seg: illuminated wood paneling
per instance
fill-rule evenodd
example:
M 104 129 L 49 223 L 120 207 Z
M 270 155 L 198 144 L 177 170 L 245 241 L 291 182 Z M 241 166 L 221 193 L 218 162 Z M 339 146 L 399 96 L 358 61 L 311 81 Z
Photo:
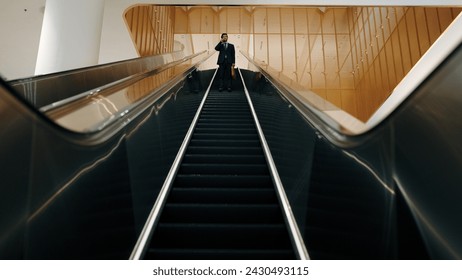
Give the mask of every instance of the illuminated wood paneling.
M 396 86 L 411 69 L 433 43 L 460 12 L 461 8 L 385 7 L 330 7 L 324 8 L 248 6 L 244 7 L 190 6 L 173 7 L 169 6 L 136 6 L 127 11 L 126 20 L 140 55 L 150 55 L 173 49 L 173 35 L 181 34 L 183 47 L 193 52 L 206 48 L 212 51 L 220 33 L 227 32 L 234 40 L 237 50 L 241 49 L 253 55 L 255 59 L 271 66 L 293 82 L 321 96 L 361 120 L 366 121 L 385 100 Z
M 140 56 L 147 56 L 174 51 L 173 50 L 174 36 L 174 26 L 176 12 L 175 7 L 165 6 L 140 5 L 129 8 L 125 13 L 125 20 L 135 46 Z
M 360 7 L 352 9 L 353 29 L 351 34 L 353 59 L 355 67 L 355 82 L 357 111 L 355 116 L 365 122 L 388 97 L 396 86 L 405 76 L 422 56 L 460 12 L 460 9 L 446 8 L 400 7 L 383 7 L 369 8 Z

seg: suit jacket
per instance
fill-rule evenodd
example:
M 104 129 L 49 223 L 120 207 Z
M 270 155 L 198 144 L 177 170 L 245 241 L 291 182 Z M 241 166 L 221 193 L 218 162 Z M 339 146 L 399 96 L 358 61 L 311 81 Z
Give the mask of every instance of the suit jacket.
M 225 63 L 234 64 L 235 62 L 235 49 L 233 44 L 229 43 L 228 42 L 228 46 L 225 50 L 225 46 L 224 43 L 220 42 L 216 45 L 215 50 L 220 52 L 218 57 L 217 64 L 221 64 L 227 62 Z

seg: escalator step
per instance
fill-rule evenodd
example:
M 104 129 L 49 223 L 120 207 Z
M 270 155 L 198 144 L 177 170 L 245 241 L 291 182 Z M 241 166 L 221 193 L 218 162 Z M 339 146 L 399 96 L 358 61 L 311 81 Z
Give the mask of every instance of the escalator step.
M 195 133 L 194 135 L 193 133 L 192 141 L 195 140 L 259 140 L 257 133 L 253 134 L 232 133 Z
M 219 112 L 202 112 L 200 116 L 200 118 L 209 119 L 226 119 L 231 118 L 235 120 L 252 120 L 252 116 L 250 112 L 246 113 L 235 114 L 229 115 L 224 114 Z
M 237 118 L 233 115 L 223 115 L 219 117 L 217 117 L 206 115 L 207 116 L 203 116 L 198 120 L 198 124 L 225 124 L 223 125 L 229 124 L 233 124 L 237 125 L 237 124 L 254 126 L 255 124 L 249 117 L 246 119 L 242 118 Z
M 239 203 L 246 204 L 250 203 L 257 204 L 272 204 L 277 203 L 277 198 L 274 189 L 268 188 L 263 189 L 261 188 L 249 188 L 245 189 L 241 188 L 174 188 L 170 194 L 170 203 Z
M 237 260 L 235 259 L 244 260 L 288 260 L 294 258 L 293 251 L 289 249 L 285 250 L 281 249 L 277 250 L 263 249 L 258 250 L 256 249 L 204 249 L 164 249 L 166 248 L 159 249 L 150 249 L 147 254 L 147 259 L 184 260 L 205 259 L 209 260 L 213 259 L 224 260 Z
M 269 175 L 268 167 L 264 164 L 213 164 L 205 163 L 197 164 L 187 163 L 183 163 L 180 168 L 179 174 L 184 174 L 217 175 Z
M 270 176 L 260 175 L 243 175 L 239 176 L 231 175 L 188 175 L 178 174 L 174 183 L 174 187 L 187 187 L 191 188 L 204 187 L 245 188 L 273 188 L 272 180 L 271 180 Z
M 173 203 L 167 203 L 164 208 L 161 223 L 213 223 L 242 224 L 273 224 L 282 223 L 283 219 L 281 211 L 277 204 L 223 204 Z
M 203 123 L 199 121 L 196 126 L 196 128 L 211 129 L 209 128 L 216 129 L 214 128 L 227 129 L 231 129 L 235 128 L 242 129 L 254 129 L 254 124 L 252 123 L 235 123 L 237 124 L 231 123 Z
M 233 164 L 240 163 L 244 162 L 250 164 L 267 164 L 263 155 L 242 155 L 230 154 L 226 155 L 214 154 L 186 154 L 183 159 L 183 163 L 197 163 L 220 164 L 220 163 L 227 164 Z
M 286 249 L 291 248 L 291 243 L 288 237 L 285 224 L 208 224 L 192 223 L 188 224 L 182 223 L 159 223 L 152 240 L 155 247 L 162 248 L 198 248 L 209 249 L 218 248 L 222 249 L 226 248 L 233 249 Z
M 257 140 L 259 139 L 249 140 L 239 140 L 233 139 L 235 140 L 218 139 L 220 140 L 214 139 L 193 139 L 189 142 L 191 146 L 222 146 L 227 147 L 225 146 L 231 147 L 235 146 L 236 147 L 255 147 L 259 148 L 261 143 Z
M 220 134 L 247 134 L 256 135 L 256 131 L 254 128 L 248 127 L 243 128 L 245 127 L 224 128 L 218 127 L 219 128 L 201 127 L 196 127 L 195 132 L 199 133 Z
M 189 146 L 186 151 L 187 154 L 210 154 L 233 155 L 258 155 L 262 153 L 261 148 L 257 147 L 238 147 L 226 146 L 222 147 L 204 146 Z

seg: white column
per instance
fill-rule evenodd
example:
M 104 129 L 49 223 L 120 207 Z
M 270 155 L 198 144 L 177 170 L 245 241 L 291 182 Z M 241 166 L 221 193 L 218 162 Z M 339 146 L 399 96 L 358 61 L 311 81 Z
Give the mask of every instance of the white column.
M 94 65 L 98 64 L 101 35 L 105 0 L 46 0 L 45 10 L 35 72 L 36 75 L 62 71 Z

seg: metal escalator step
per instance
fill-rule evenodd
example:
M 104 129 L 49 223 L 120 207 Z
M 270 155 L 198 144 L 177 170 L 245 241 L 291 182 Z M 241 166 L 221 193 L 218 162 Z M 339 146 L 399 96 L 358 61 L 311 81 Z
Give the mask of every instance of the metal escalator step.
M 159 223 L 156 231 L 152 239 L 154 247 L 161 248 L 197 248 L 210 249 L 214 248 L 243 249 L 287 249 L 291 248 L 291 243 L 287 234 L 287 227 L 283 224 L 220 224 L 216 223 L 212 224 L 192 223 Z
M 164 206 L 162 219 L 159 221 L 162 223 L 201 223 L 254 224 L 272 224 L 283 223 L 282 212 L 277 204 L 216 204 L 182 203 L 168 203 Z
M 254 128 L 250 127 L 236 127 L 232 128 L 228 127 L 229 128 L 217 127 L 196 127 L 195 132 L 199 133 L 220 134 L 226 133 L 237 134 L 247 134 L 256 135 L 256 131 Z
M 256 133 L 254 134 L 231 133 L 230 133 L 194 133 L 191 141 L 198 140 L 209 140 L 213 141 L 220 140 L 255 140 L 259 141 L 258 135 Z
M 248 164 L 244 163 L 236 164 L 229 164 L 203 163 L 197 164 L 187 163 L 183 163 L 180 168 L 179 173 L 184 175 L 188 174 L 205 175 L 234 175 L 238 176 L 243 175 L 269 175 L 269 171 L 266 164 Z
M 258 139 L 245 140 L 231 139 L 232 140 L 224 139 L 215 139 L 211 138 L 213 139 L 193 139 L 190 141 L 190 145 L 195 146 L 215 146 L 217 147 L 222 146 L 227 147 L 225 146 L 232 147 L 256 147 L 260 148 L 260 143 Z
M 221 147 L 207 146 L 189 146 L 187 149 L 186 153 L 191 154 L 210 154 L 233 155 L 258 155 L 262 153 L 262 152 L 261 148 L 257 147 L 241 147 L 225 146 Z
M 255 125 L 252 123 L 204 123 L 198 122 L 196 126 L 196 128 L 222 128 L 220 129 L 226 128 L 224 129 L 233 128 L 249 128 L 254 129 Z
M 244 260 L 288 260 L 294 258 L 292 249 L 218 249 L 198 249 L 200 248 L 189 249 L 155 248 L 148 251 L 146 259 L 190 260 L 196 259 L 209 260 L 213 259 L 226 260 L 237 260 L 235 259 Z
M 273 188 L 272 179 L 267 175 L 243 175 L 239 176 L 231 175 L 188 175 L 178 174 L 174 183 L 174 187 L 223 187 L 227 188 L 231 187 L 240 188 Z
M 169 199 L 170 203 L 223 203 L 234 204 L 238 203 L 247 204 L 251 203 L 256 204 L 272 204 L 277 203 L 277 198 L 274 189 L 268 188 L 222 188 L 214 188 L 211 187 L 207 188 L 176 188 L 172 189 Z
M 245 162 L 249 164 L 267 164 L 263 154 L 251 155 L 246 154 L 242 155 L 234 154 L 229 154 L 225 155 L 221 154 L 201 154 L 197 153 L 195 154 L 186 154 L 183 159 L 183 163 L 202 163 L 217 164 L 224 163 L 233 164 Z

